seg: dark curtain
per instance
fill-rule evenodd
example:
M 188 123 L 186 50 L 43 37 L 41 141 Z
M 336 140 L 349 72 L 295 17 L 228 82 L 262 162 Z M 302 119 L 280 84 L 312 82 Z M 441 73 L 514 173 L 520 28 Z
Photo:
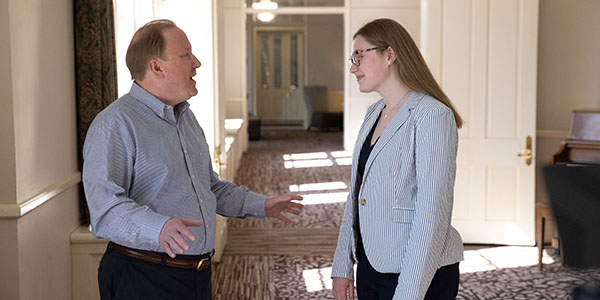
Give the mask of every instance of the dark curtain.
M 113 0 L 74 0 L 75 59 L 76 75 L 77 126 L 78 136 L 79 169 L 81 170 L 83 165 L 82 149 L 86 134 L 90 124 L 97 114 L 115 100 L 118 95 L 117 88 L 116 59 L 115 50 Z M 83 223 L 89 223 L 89 216 L 82 185 L 80 184 L 80 196 L 82 219 Z

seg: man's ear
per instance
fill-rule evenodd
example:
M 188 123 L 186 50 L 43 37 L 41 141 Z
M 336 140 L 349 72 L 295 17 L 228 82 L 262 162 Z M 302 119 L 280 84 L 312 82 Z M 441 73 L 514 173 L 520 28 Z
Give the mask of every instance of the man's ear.
M 163 71 L 161 62 L 157 59 L 156 58 L 152 58 L 148 63 L 148 66 L 150 74 L 154 77 L 158 78 L 162 78 L 164 77 L 164 73 Z

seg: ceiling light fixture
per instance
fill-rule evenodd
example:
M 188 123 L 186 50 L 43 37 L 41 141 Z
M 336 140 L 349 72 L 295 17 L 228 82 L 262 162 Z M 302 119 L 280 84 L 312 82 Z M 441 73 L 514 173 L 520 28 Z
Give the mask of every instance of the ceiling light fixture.
M 256 2 L 252 4 L 252 8 L 256 10 L 275 10 L 278 8 L 278 4 L 275 2 L 270 1 L 272 0 L 260 0 L 260 2 Z M 260 12 L 257 16 L 258 19 L 263 22 L 270 22 L 274 19 L 275 15 L 274 13 L 270 12 Z
M 262 12 L 258 14 L 257 17 L 260 21 L 267 23 L 272 21 L 273 20 L 275 16 L 273 13 L 269 12 Z

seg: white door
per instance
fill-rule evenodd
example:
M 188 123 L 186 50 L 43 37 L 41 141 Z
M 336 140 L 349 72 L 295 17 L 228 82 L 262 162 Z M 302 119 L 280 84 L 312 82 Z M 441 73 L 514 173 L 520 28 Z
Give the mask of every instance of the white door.
M 460 136 L 453 219 L 452 223 L 458 229 L 466 243 L 484 243 L 526 245 L 534 245 L 534 218 L 535 160 L 527 164 L 526 159 L 518 154 L 535 145 L 538 0 L 443 0 L 423 0 L 422 39 L 422 50 L 434 74 L 466 122 L 459 132 Z
M 256 74 L 257 107 L 258 115 L 262 120 L 271 121 L 295 122 L 302 124 L 306 116 L 306 110 L 304 102 L 302 89 L 303 85 L 303 35 L 301 31 L 259 31 L 256 36 L 255 61 L 257 63 Z

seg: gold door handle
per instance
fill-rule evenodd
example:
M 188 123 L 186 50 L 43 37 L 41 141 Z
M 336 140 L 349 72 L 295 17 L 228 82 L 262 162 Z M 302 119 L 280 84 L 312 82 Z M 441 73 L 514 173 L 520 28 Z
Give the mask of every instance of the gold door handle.
M 221 162 L 221 157 L 220 159 L 221 151 L 221 150 L 219 146 L 215 146 L 213 156 L 213 163 L 215 168 L 218 168 L 222 166 L 226 166 L 228 164 L 225 162 Z
M 532 151 L 532 140 L 531 136 L 527 136 L 526 141 L 526 145 L 525 152 L 523 153 L 518 153 L 517 156 L 520 157 L 524 157 L 526 165 L 531 165 L 533 156 Z

